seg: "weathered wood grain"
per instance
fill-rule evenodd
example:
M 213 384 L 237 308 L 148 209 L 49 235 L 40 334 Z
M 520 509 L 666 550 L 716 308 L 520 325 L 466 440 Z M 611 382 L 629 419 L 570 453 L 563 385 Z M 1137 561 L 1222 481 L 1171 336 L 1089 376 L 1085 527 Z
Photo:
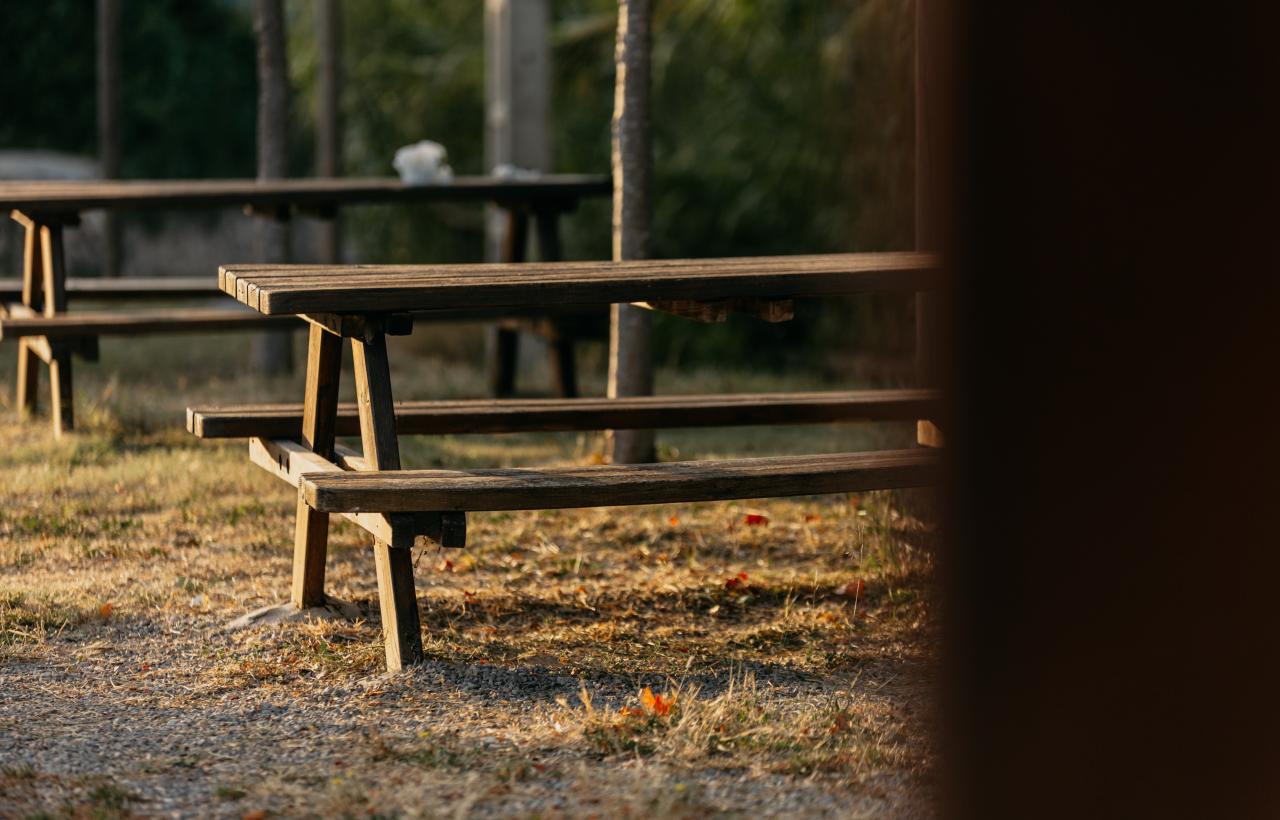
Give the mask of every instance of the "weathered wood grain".
M 66 282 L 67 296 L 72 300 L 79 298 L 105 301 L 110 300 L 156 300 L 224 296 L 214 279 L 208 276 L 186 277 L 156 276 L 112 279 L 104 278 L 85 278 L 69 277 Z M 2 279 L 0 283 L 0 301 L 16 301 L 23 298 L 23 282 L 18 279 Z
M 814 424 L 847 421 L 907 420 L 940 412 L 942 404 L 938 391 L 910 389 L 891 390 L 634 397 L 615 399 L 600 398 L 433 401 L 402 402 L 394 406 L 399 434 L 449 434 L 787 424 Z M 187 430 L 201 438 L 237 438 L 253 436 L 294 439 L 300 435 L 303 407 L 297 403 L 219 407 L 193 407 L 187 409 Z M 336 434 L 349 437 L 360 433 L 357 407 L 351 403 L 338 407 Z
M 333 455 L 343 343 L 340 337 L 317 325 L 309 327 L 309 341 L 301 435 L 301 445 L 327 460 Z M 329 520 L 328 514 L 315 510 L 307 505 L 299 492 L 296 509 L 294 556 L 291 591 L 291 602 L 300 608 L 321 605 L 325 600 L 324 586 Z
M 608 177 L 593 175 L 547 175 L 531 180 L 502 179 L 485 176 L 460 176 L 445 184 L 406 185 L 396 178 L 305 178 L 262 181 L 243 179 L 213 180 L 192 180 L 12 181 L 0 183 L 0 208 L 40 215 L 98 209 L 249 207 L 265 209 L 291 206 L 312 209 L 345 204 L 380 202 L 476 201 L 523 204 L 536 203 L 545 208 L 568 208 L 579 198 L 608 196 L 612 188 Z
M 40 225 L 39 229 L 43 270 L 43 310 L 47 321 L 56 318 L 57 314 L 66 310 L 67 302 L 65 287 L 65 256 L 61 224 Z M 51 354 L 48 364 L 51 389 L 51 413 L 55 438 L 74 429 L 74 405 L 72 387 L 72 365 L 71 350 L 66 344 L 55 342 L 50 344 Z M 17 322 L 38 320 L 15 319 Z M 34 335 L 50 336 L 43 333 Z
M 175 333 L 254 329 L 266 327 L 302 327 L 301 320 L 295 316 L 266 316 L 241 309 L 209 308 L 194 308 L 136 311 L 105 311 L 59 312 L 51 316 L 40 316 L 0 318 L 0 338 L 19 338 L 29 336 L 56 338 L 83 336 L 130 335 L 149 333 Z
M 295 487 L 299 486 L 303 475 L 312 473 L 345 472 L 342 467 L 313 453 L 296 441 L 252 438 L 249 443 L 249 457 L 251 462 L 273 474 Z M 417 533 L 415 529 L 418 520 L 416 516 L 390 515 L 379 513 L 337 513 L 343 517 L 365 530 L 374 538 L 405 547 L 413 546 L 415 535 L 429 532 Z
M 921 449 L 829 455 L 782 456 L 734 460 L 530 469 L 430 470 L 386 471 L 305 476 L 301 485 L 308 504 L 332 512 L 482 511 L 567 508 L 774 497 L 921 486 L 937 482 L 941 457 L 936 451 Z
M 363 458 L 377 474 L 399 471 L 400 459 L 385 335 L 377 333 L 370 339 L 351 339 L 354 364 L 358 411 L 360 422 Z M 421 628 L 417 607 L 410 550 L 375 539 L 374 552 L 387 667 L 389 671 L 397 671 L 406 664 L 418 662 L 422 656 Z
M 231 265 L 220 268 L 221 288 L 247 305 L 266 314 L 327 312 L 430 311 L 529 305 L 556 306 L 673 301 L 716 301 L 731 293 L 734 298 L 774 300 L 882 290 L 912 292 L 940 287 L 935 256 L 915 252 L 717 259 L 455 265 L 387 266 Z
M 15 218 L 24 228 L 23 274 L 20 291 L 23 306 L 34 313 L 39 308 L 43 293 L 43 267 L 39 226 L 15 213 Z M 35 361 L 36 353 L 30 345 L 20 344 L 18 355 L 16 401 L 20 415 L 25 417 L 34 413 L 37 408 L 39 368 Z

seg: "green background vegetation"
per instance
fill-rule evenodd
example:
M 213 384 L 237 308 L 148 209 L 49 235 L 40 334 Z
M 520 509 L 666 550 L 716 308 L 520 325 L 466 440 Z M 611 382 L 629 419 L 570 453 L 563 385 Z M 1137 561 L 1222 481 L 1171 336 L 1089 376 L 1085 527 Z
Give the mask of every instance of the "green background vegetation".
M 908 248 L 912 240 L 912 1 L 908 0 L 657 0 L 655 13 L 654 84 L 655 192 L 654 255 L 663 257 L 771 254 Z M 211 0 L 123 0 L 121 118 L 125 177 L 244 177 L 254 172 L 254 43 L 248 3 Z M 483 3 L 466 0 L 362 0 L 345 4 L 343 108 L 346 170 L 351 175 L 388 175 L 394 148 L 425 137 L 445 143 L 458 174 L 483 173 Z M 0 77 L 0 148 L 47 148 L 92 155 L 95 149 L 95 21 L 93 0 L 9 4 L 0 20 L 0 43 L 10 66 Z M 748 320 L 711 328 L 659 316 L 655 352 L 667 364 L 706 363 L 733 358 L 772 368 L 820 365 L 838 348 L 905 357 L 913 345 L 911 300 L 880 295 L 834 307 L 800 306 L 799 321 L 772 326 Z M 608 173 L 615 0 L 558 0 L 553 5 L 555 171 Z M 351 208 L 345 227 L 365 261 L 471 261 L 481 256 L 481 214 L 467 209 Z M 294 95 L 293 171 L 311 174 L 315 59 L 313 4 L 287 0 Z M 566 221 L 565 249 L 579 258 L 608 256 L 608 203 L 597 201 Z

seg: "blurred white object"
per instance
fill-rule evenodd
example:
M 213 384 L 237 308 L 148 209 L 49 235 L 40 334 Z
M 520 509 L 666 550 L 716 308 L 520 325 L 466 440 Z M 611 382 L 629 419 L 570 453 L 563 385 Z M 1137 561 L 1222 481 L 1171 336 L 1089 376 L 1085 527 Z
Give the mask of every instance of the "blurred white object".
M 505 180 L 527 180 L 536 179 L 541 176 L 541 172 L 537 170 L 522 168 L 516 166 L 510 163 L 500 163 L 494 166 L 491 173 L 494 177 Z
M 449 182 L 453 177 L 453 172 L 447 161 L 447 149 L 435 141 L 423 140 L 416 143 L 402 147 L 397 150 L 392 164 L 405 184 L 410 185 L 421 185 L 436 182 Z

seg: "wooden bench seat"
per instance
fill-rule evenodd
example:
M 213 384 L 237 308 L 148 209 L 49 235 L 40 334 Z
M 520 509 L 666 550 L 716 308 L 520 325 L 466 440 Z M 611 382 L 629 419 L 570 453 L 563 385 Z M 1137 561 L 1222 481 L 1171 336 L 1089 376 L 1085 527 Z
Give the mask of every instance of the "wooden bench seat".
M 531 469 L 417 470 L 329 472 L 302 475 L 301 491 L 308 505 L 319 511 L 331 513 L 358 512 L 389 513 L 486 511 L 567 508 L 776 497 L 923 486 L 938 482 L 940 467 L 940 453 L 926 449 L 894 451 L 769 457 L 710 461 Z
M 8 316 L 0 318 L 0 338 L 42 337 L 53 338 L 111 335 L 131 335 L 143 333 L 170 333 L 300 326 L 302 320 L 292 316 L 266 316 L 250 311 L 222 309 L 184 309 L 164 310 L 61 313 L 51 317 L 36 314 L 29 309 L 17 311 L 18 306 L 10 306 Z M 27 315 L 13 315 L 16 311 Z
M 210 298 L 223 295 L 210 277 L 163 277 L 102 278 L 83 278 L 69 277 L 66 281 L 67 296 L 72 299 L 109 300 L 149 300 L 182 299 L 204 297 Z M 0 280 L 0 302 L 19 301 L 22 296 L 22 281 L 16 278 Z
M 935 417 L 942 401 L 938 391 L 911 389 L 857 391 L 603 398 L 559 399 L 424 401 L 398 403 L 394 408 L 398 434 L 449 434 L 613 429 L 652 429 L 687 427 L 781 424 L 811 424 L 847 421 L 910 420 Z M 298 404 L 187 408 L 187 430 L 200 438 L 299 438 L 302 430 L 303 407 Z M 335 435 L 352 436 L 360 434 L 357 405 L 345 404 L 338 406 Z

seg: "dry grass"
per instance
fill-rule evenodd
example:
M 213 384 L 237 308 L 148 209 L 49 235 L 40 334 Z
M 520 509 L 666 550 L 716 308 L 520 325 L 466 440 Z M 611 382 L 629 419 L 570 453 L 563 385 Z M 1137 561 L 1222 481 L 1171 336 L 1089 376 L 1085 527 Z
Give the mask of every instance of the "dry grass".
M 473 515 L 467 551 L 414 551 L 427 663 L 402 676 L 384 676 L 371 556 L 358 530 L 335 524 L 329 563 L 329 594 L 358 604 L 367 619 L 305 622 L 229 633 L 224 624 L 250 609 L 283 600 L 289 582 L 293 495 L 282 483 L 246 463 L 243 443 L 197 442 L 176 427 L 181 400 L 151 381 L 164 379 L 140 363 L 81 369 L 83 432 L 57 443 L 41 427 L 0 420 L 5 469 L 0 475 L 0 815 L 87 817 L 190 815 L 588 816 L 927 815 L 929 771 L 927 675 L 931 653 L 931 529 L 907 513 L 903 495 L 877 494 L 735 503 Z M 407 464 L 547 463 L 586 460 L 601 446 L 597 435 L 560 435 L 406 440 Z M 911 432 L 886 426 L 868 431 L 851 428 L 712 432 L 667 436 L 668 454 L 811 450 L 901 442 Z M 296 396 L 294 382 L 223 382 L 216 364 L 201 358 L 182 372 L 203 374 L 187 394 L 279 400 Z M 404 351 L 403 382 L 448 370 Z M 453 395 L 478 390 L 478 375 L 458 367 Z M 664 699 L 657 709 L 639 700 L 645 686 Z M 146 342 L 157 358 L 178 355 Z

